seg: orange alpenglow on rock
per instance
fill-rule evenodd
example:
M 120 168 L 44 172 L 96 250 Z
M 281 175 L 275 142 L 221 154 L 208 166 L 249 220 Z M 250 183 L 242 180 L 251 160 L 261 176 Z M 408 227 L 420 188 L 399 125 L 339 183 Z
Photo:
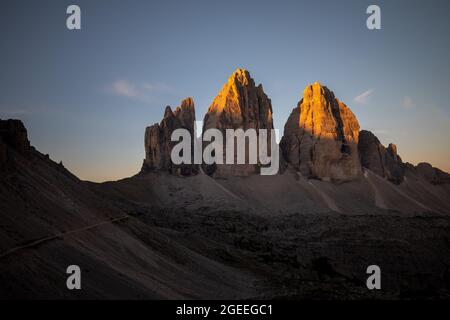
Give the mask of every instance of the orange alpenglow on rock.
M 256 130 L 263 129 L 268 129 L 268 145 L 270 146 L 271 135 L 270 131 L 273 127 L 272 105 L 270 100 L 265 93 L 261 84 L 257 86 L 247 70 L 243 69 L 237 69 L 229 78 L 227 82 L 213 101 L 204 118 L 203 128 L 203 132 L 209 129 L 214 128 L 221 130 L 225 135 L 225 129 L 241 129 L 246 130 L 251 128 Z M 220 164 L 204 167 L 208 174 L 213 174 L 218 177 L 223 176 L 246 176 L 257 173 L 259 170 L 258 165 L 250 164 L 246 160 L 246 164 Z M 226 156 L 224 148 L 224 160 Z M 246 152 L 248 161 L 248 149 Z
M 272 108 L 271 102 L 265 93 L 261 84 L 257 86 L 247 70 L 243 69 L 237 69 L 230 77 L 220 92 L 213 101 L 204 119 L 204 129 L 214 128 L 223 129 L 234 129 L 241 128 L 245 130 L 250 128 L 259 129 L 273 129 Z
M 317 178 L 328 181 L 341 181 L 352 180 L 360 176 L 362 172 L 358 151 L 359 124 L 355 116 L 349 108 L 335 97 L 333 92 L 326 87 L 317 82 L 306 87 L 304 91 L 304 97 L 293 110 L 284 128 L 284 135 L 280 143 L 284 159 L 305 177 L 312 178 Z

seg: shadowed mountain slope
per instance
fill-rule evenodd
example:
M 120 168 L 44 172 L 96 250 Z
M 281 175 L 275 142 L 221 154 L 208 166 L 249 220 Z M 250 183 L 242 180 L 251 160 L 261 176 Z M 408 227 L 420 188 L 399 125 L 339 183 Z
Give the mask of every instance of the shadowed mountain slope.
M 252 297 L 257 293 L 252 284 L 258 277 L 249 271 L 241 270 L 226 265 L 217 257 L 209 258 L 201 248 L 194 251 L 177 239 L 177 233 L 166 234 L 156 227 L 145 224 L 95 194 L 86 183 L 79 180 L 59 164 L 55 163 L 29 146 L 25 129 L 20 121 L 8 123 L 8 130 L 2 130 L 2 149 L 7 155 L 0 172 L 0 298 L 197 298 L 206 297 L 213 298 Z M 82 271 L 82 291 L 69 291 L 66 287 L 66 268 L 71 264 L 79 265 Z M 216 244 L 198 238 L 190 241 L 202 242 L 210 250 L 225 250 L 222 244 Z

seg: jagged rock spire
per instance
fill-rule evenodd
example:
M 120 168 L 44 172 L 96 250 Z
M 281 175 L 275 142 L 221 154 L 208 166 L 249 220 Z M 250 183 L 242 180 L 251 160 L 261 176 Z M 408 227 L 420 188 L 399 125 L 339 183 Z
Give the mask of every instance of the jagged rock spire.
M 262 85 L 256 86 L 254 81 L 247 70 L 239 68 L 231 75 L 211 104 L 204 118 L 203 132 L 211 128 L 217 128 L 223 132 L 227 129 L 236 129 L 240 128 L 246 130 L 251 128 L 256 129 L 268 129 L 269 142 L 270 140 L 270 130 L 273 129 L 273 122 L 271 101 L 264 92 Z M 259 171 L 258 165 L 248 164 L 220 164 L 212 166 L 204 166 L 207 173 L 225 177 L 230 175 L 237 176 L 245 176 L 253 174 Z M 226 153 L 224 149 L 224 158 L 226 157 Z
M 223 129 L 230 128 L 234 129 L 239 128 L 245 129 L 252 128 L 258 129 L 262 128 L 269 129 L 273 129 L 272 108 L 271 101 L 264 92 L 262 85 L 256 86 L 248 71 L 244 69 L 237 69 L 229 78 L 227 82 L 213 101 L 204 118 L 204 129 L 213 128 Z
M 194 137 L 195 115 L 195 108 L 193 99 L 189 97 L 183 100 L 173 113 L 171 106 L 167 106 L 164 113 L 164 117 L 160 123 L 147 127 L 145 133 L 145 147 L 146 157 L 143 164 L 141 172 L 145 172 L 155 170 L 160 170 L 169 172 L 173 174 L 184 175 L 189 175 L 196 174 L 198 170 L 198 166 L 192 164 L 174 165 L 171 160 L 171 151 L 175 143 L 171 141 L 172 132 L 177 129 L 182 128 L 189 130 L 192 137 Z

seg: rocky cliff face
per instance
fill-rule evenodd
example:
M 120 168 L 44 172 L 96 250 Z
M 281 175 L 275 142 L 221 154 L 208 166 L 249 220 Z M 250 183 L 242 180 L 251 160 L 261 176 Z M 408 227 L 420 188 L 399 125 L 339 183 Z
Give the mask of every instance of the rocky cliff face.
M 218 95 L 215 97 L 204 118 L 203 132 L 211 128 L 216 128 L 222 131 L 225 138 L 225 129 L 236 129 L 240 128 L 245 130 L 252 128 L 257 130 L 262 129 L 268 129 L 269 142 L 270 140 L 270 130 L 273 129 L 272 108 L 271 101 L 264 92 L 262 85 L 256 86 L 248 71 L 243 69 L 237 69 L 230 77 Z M 246 159 L 246 164 L 220 165 L 207 166 L 207 172 L 216 176 L 247 176 L 258 172 L 258 165 L 248 164 L 248 159 Z M 226 154 L 224 149 L 224 163 Z M 224 146 L 226 142 L 224 138 Z
M 280 144 L 284 159 L 304 176 L 311 178 L 318 178 L 323 180 L 342 181 L 355 179 L 362 173 L 357 148 L 359 133 L 359 124 L 355 116 L 345 104 L 335 98 L 334 93 L 317 82 L 305 88 L 303 98 L 293 110 L 284 128 L 284 135 Z
M 159 124 L 155 124 L 146 128 L 145 135 L 145 146 L 146 156 L 141 172 L 156 170 L 160 170 L 175 174 L 186 176 L 198 173 L 198 166 L 191 164 L 176 165 L 171 162 L 171 152 L 174 145 L 179 142 L 171 142 L 171 134 L 177 129 L 183 128 L 189 130 L 191 137 L 195 137 L 194 133 L 195 119 L 195 108 L 193 98 L 187 98 L 182 101 L 180 106 L 173 112 L 170 106 L 167 106 L 162 120 Z M 194 150 L 192 146 L 192 155 Z
M 358 147 L 362 166 L 366 168 L 396 184 L 400 184 L 404 179 L 404 165 L 400 157 L 397 153 L 397 147 L 392 143 L 386 148 L 382 145 L 377 137 L 370 131 L 362 130 L 360 133 Z

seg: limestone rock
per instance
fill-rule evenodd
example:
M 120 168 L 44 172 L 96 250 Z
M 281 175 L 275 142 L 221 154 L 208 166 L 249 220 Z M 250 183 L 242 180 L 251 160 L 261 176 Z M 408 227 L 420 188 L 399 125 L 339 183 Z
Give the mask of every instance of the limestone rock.
M 306 87 L 304 91 L 304 96 L 293 110 L 284 128 L 284 135 L 280 144 L 284 159 L 304 176 L 311 178 L 318 178 L 323 180 L 340 181 L 353 180 L 362 174 L 357 148 L 359 133 L 359 123 L 350 109 L 335 97 L 333 92 L 317 82 Z
M 383 146 L 375 135 L 369 131 L 362 130 L 360 133 L 358 147 L 362 166 L 368 169 L 394 183 L 399 184 L 404 181 L 405 176 L 411 176 L 416 179 L 423 180 L 435 185 L 445 184 L 450 183 L 450 175 L 440 169 L 433 167 L 428 163 L 421 162 L 416 166 L 409 163 L 403 163 L 401 158 L 397 153 L 397 146 L 391 143 L 387 148 Z
M 258 129 L 262 128 L 273 129 L 272 110 L 271 101 L 264 92 L 262 85 L 256 86 L 248 71 L 243 69 L 237 69 L 230 77 L 220 92 L 213 101 L 204 119 L 204 128 L 216 128 L 221 129 L 234 128 L 232 129 L 241 128 L 246 129 L 251 128 Z
M 230 77 L 210 106 L 207 113 L 204 118 L 203 132 L 211 128 L 216 128 L 222 131 L 224 138 L 226 129 L 241 129 L 246 130 L 252 128 L 257 130 L 264 129 L 268 129 L 268 145 L 270 148 L 270 131 L 273 127 L 272 108 L 271 101 L 264 92 L 262 85 L 256 86 L 248 71 L 243 69 L 237 69 Z M 212 174 L 217 177 L 225 177 L 230 175 L 237 176 L 247 176 L 253 174 L 258 173 L 259 169 L 258 164 L 248 164 L 248 156 L 245 164 L 221 164 L 210 166 L 205 166 L 207 173 Z M 226 158 L 225 147 L 225 137 L 224 140 L 224 163 Z
M 407 174 L 412 174 L 412 175 L 425 180 L 430 183 L 435 185 L 450 184 L 450 174 L 447 173 L 437 168 L 431 166 L 431 164 L 422 162 L 415 166 L 409 163 L 405 163 L 405 169 Z
M 195 115 L 195 108 L 193 98 L 187 98 L 182 101 L 180 106 L 173 112 L 170 106 L 166 107 L 163 119 L 159 124 L 155 124 L 146 128 L 145 135 L 145 147 L 146 155 L 141 172 L 156 170 L 166 171 L 173 174 L 186 176 L 198 173 L 198 166 L 191 164 L 176 165 L 171 162 L 171 152 L 174 145 L 179 142 L 171 142 L 171 134 L 177 129 L 183 128 L 189 130 L 191 137 L 194 137 Z M 194 150 L 192 145 L 192 155 Z
M 193 133 L 194 132 L 195 120 L 195 107 L 193 99 L 189 97 L 183 100 L 182 99 L 181 105 L 177 107 L 174 113 L 175 118 L 176 118 L 180 121 L 181 127 L 188 129 L 189 131 Z
M 370 131 L 362 130 L 359 135 L 359 139 L 358 148 L 362 166 L 372 171 L 376 174 L 383 177 L 396 184 L 400 184 L 404 179 L 404 166 L 402 160 L 397 153 L 397 147 L 392 143 L 386 148 L 382 145 L 377 137 Z

